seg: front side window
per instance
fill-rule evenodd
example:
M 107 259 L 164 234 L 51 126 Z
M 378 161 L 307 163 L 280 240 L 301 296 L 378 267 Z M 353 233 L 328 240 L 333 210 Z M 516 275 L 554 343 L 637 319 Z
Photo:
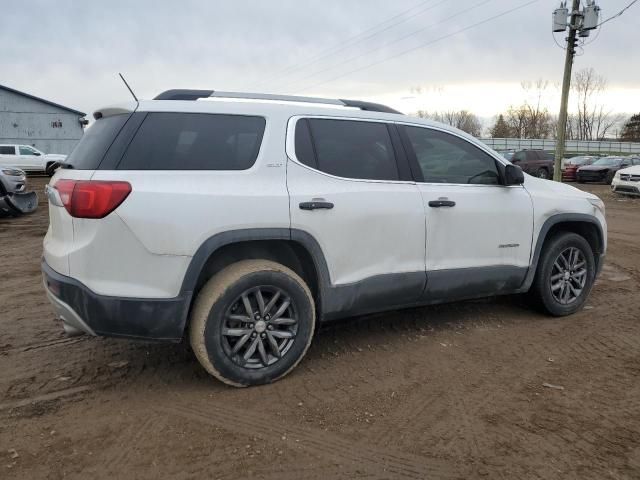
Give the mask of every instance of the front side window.
M 15 155 L 15 147 L 13 146 L 0 146 L 0 155 Z
M 214 114 L 161 112 L 154 112 L 148 114 L 117 168 L 121 170 L 242 170 L 250 168 L 255 162 L 259 151 L 266 123 L 264 118 L 251 116 Z
M 318 170 L 341 177 L 357 179 L 382 180 L 399 180 L 399 175 L 395 154 L 386 124 L 375 122 L 347 120 L 321 119 L 308 119 L 309 133 L 313 146 Z M 310 145 L 302 138 L 296 142 L 296 151 L 302 154 L 301 161 L 312 166 L 314 161 L 308 158 L 311 154 Z
M 29 147 L 23 146 L 19 146 L 19 149 L 20 155 L 37 155 L 37 152 L 31 148 Z
M 447 133 L 427 128 L 406 126 L 405 129 L 426 183 L 475 184 L 497 185 L 501 183 L 495 159 L 477 147 L 465 140 Z

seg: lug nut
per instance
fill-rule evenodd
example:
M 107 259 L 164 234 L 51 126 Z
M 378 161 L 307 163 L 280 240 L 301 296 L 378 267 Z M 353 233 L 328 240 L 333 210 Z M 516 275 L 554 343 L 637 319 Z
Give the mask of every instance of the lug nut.
M 273 330 L 273 325 L 268 325 L 268 327 L 266 327 L 270 330 Z
M 257 334 L 254 332 L 253 334 L 252 332 L 252 336 L 251 334 L 252 338 L 255 338 Z
M 265 338 L 266 336 L 265 332 L 264 334 L 263 332 L 261 335 L 261 338 Z
M 270 320 L 270 315 L 268 314 L 266 315 L 265 316 L 265 320 L 268 320 L 266 321 Z

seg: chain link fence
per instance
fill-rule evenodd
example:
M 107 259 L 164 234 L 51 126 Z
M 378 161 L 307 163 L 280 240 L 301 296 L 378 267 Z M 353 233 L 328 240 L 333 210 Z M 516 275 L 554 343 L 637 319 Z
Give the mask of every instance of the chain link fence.
M 633 154 L 640 154 L 640 143 L 612 141 L 585 141 L 567 140 L 565 149 L 567 154 L 622 154 L 626 155 Z M 551 152 L 555 152 L 556 141 L 552 139 L 530 139 L 508 138 L 481 138 L 480 140 L 495 150 L 501 151 L 510 150 L 535 149 L 540 149 Z

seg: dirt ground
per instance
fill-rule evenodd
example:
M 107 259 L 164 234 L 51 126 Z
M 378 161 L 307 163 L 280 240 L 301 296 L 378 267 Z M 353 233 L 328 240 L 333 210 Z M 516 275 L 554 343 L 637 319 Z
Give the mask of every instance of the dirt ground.
M 39 210 L 31 216 L 0 222 L 0 479 L 115 479 L 197 478 L 216 479 L 259 478 L 269 479 L 510 478 L 638 479 L 640 470 L 640 200 L 618 199 L 604 186 L 586 187 L 606 200 L 610 244 L 605 268 L 584 310 L 568 318 L 552 319 L 530 308 L 523 297 L 507 297 L 379 314 L 323 327 L 305 359 L 291 375 L 274 385 L 247 389 L 231 389 L 209 377 L 183 345 L 158 345 L 99 338 L 64 336 L 43 293 L 39 266 L 42 240 L 49 219 L 43 193 L 44 179 L 31 179 L 40 196 Z

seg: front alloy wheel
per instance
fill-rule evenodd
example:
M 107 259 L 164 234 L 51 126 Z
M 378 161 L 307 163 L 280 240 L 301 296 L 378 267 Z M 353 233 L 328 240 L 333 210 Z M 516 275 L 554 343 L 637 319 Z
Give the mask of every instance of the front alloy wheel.
M 585 303 L 595 278 L 596 264 L 592 248 L 585 238 L 575 233 L 567 232 L 558 232 L 551 238 L 546 240 L 541 252 L 536 271 L 536 275 L 532 286 L 531 291 L 546 311 L 555 316 L 562 316 L 571 314 L 579 310 Z
M 569 247 L 560 253 L 553 264 L 550 279 L 550 287 L 553 295 L 557 302 L 563 305 L 568 305 L 576 301 L 581 295 L 586 283 L 587 277 L 587 264 L 583 252 L 577 248 L 573 247 Z

